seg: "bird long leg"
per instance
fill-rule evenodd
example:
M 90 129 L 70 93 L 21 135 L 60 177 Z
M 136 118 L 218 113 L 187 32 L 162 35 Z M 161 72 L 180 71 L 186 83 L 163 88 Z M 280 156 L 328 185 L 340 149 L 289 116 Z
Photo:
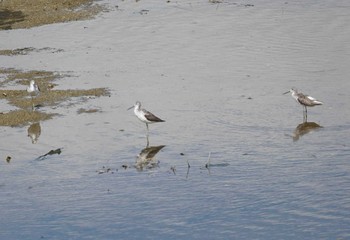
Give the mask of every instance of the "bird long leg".
M 146 136 L 147 142 L 147 146 L 145 147 L 149 147 L 149 130 L 148 123 L 146 123 L 147 131 Z
M 147 132 L 146 133 L 147 138 L 149 135 L 149 130 L 148 123 L 146 123 Z
M 303 106 L 303 122 L 307 122 L 307 107 L 305 106 Z
M 306 114 L 305 118 L 305 122 L 307 122 L 307 107 L 305 105 L 305 116 Z
M 31 96 L 32 110 L 33 112 L 35 109 L 34 102 L 33 97 L 34 96 Z

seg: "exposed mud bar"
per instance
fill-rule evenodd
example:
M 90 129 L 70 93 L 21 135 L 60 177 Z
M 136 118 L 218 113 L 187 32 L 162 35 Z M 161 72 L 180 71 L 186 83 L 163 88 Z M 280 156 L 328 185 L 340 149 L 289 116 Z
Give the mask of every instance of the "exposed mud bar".
M 16 29 L 23 28 L 29 28 L 42 25 L 60 22 L 74 21 L 92 18 L 92 17 L 103 10 L 102 6 L 93 3 L 93 0 L 33 0 L 29 1 L 17 0 L 0 0 L 0 30 Z
M 68 75 L 63 75 L 58 73 L 45 71 L 22 71 L 14 69 L 0 69 L 0 74 L 4 78 L 0 78 L 0 87 L 3 87 L 7 85 L 23 85 L 23 90 L 16 90 L 0 89 L 0 99 L 6 100 L 11 105 L 17 108 L 16 110 L 5 112 L 0 112 L 0 126 L 10 126 L 14 127 L 27 125 L 31 122 L 36 122 L 50 119 L 57 114 L 49 112 L 51 106 L 51 109 L 64 102 L 68 102 L 71 98 L 83 98 L 83 100 L 89 99 L 86 97 L 95 97 L 108 96 L 109 92 L 107 88 L 77 89 L 57 90 L 53 89 L 56 85 L 54 81 L 64 76 L 68 78 Z M 26 90 L 26 87 L 32 79 L 40 86 L 40 94 L 34 97 L 31 97 Z M 45 108 L 45 112 L 37 111 L 33 110 L 33 108 Z M 97 111 L 81 110 L 83 112 L 88 113 Z

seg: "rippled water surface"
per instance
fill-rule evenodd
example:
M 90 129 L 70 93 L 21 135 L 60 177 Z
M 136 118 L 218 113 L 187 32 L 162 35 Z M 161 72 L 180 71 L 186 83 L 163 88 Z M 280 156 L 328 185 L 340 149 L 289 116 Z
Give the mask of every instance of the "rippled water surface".
M 1 127 L 0 164 L 0 239 L 311 239 L 350 239 L 350 110 L 349 106 L 350 6 L 347 1 L 322 1 L 301 2 L 270 1 L 225 1 L 218 5 L 203 1 L 174 1 L 104 2 L 113 8 L 92 20 L 51 25 L 25 30 L 1 31 L 0 36 L 2 50 L 27 47 L 64 49 L 59 52 L 35 52 L 24 56 L 0 57 L 1 67 L 69 72 L 73 76 L 60 79 L 58 88 L 109 87 L 111 96 L 59 106 L 54 110 L 62 115 L 41 123 L 41 134 L 35 145 L 27 135 L 28 126 L 21 128 Z M 164 145 L 154 157 L 154 164 L 134 167 L 138 156 L 146 146 L 146 127 L 127 109 L 138 99 L 144 107 L 167 121 L 150 125 L 149 145 L 154 147 Z M 308 109 L 308 124 L 303 123 L 302 108 L 288 95 L 281 94 L 292 87 L 296 87 L 324 102 L 323 106 Z M 76 114 L 82 108 L 98 108 L 101 112 Z M 38 160 L 39 156 L 60 147 L 62 154 L 52 154 Z M 10 164 L 5 161 L 6 155 L 12 157 Z

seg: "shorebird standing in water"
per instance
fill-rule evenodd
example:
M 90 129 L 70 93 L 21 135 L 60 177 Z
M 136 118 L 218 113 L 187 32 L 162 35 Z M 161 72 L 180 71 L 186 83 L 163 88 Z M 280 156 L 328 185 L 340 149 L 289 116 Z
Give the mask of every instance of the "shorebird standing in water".
M 297 91 L 297 90 L 293 88 L 283 94 L 291 93 L 292 97 L 300 104 L 304 107 L 305 111 L 303 111 L 303 115 L 304 121 L 307 121 L 307 107 L 311 107 L 319 105 L 322 105 L 323 103 L 310 96 L 309 96 Z
M 127 110 L 134 108 L 134 112 L 138 119 L 146 124 L 147 130 L 147 135 L 149 131 L 148 123 L 149 124 L 159 122 L 164 122 L 166 121 L 159 118 L 150 112 L 145 109 L 142 109 L 141 107 L 141 103 L 138 101 L 137 101 L 134 106 L 131 107 Z
M 26 90 L 28 90 L 26 91 L 30 94 L 32 101 L 32 109 L 34 110 L 33 96 L 37 96 L 40 92 L 40 88 L 38 86 L 35 82 L 34 80 L 31 80 L 29 85 Z

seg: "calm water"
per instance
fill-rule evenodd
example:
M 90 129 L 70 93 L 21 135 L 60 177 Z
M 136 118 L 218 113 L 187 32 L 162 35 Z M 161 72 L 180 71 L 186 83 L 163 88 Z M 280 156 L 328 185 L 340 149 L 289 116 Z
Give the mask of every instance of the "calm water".
M 1 48 L 44 47 L 65 49 L 58 53 L 34 53 L 27 56 L 0 57 L 2 67 L 50 70 L 73 73 L 74 77 L 68 77 L 59 81 L 59 88 L 109 87 L 111 91 L 111 97 L 81 101 L 72 100 L 73 105 L 59 106 L 53 110 L 63 115 L 52 120 L 41 123 L 41 134 L 35 145 L 27 135 L 28 126 L 21 128 L 1 128 L 0 163 L 0 239 L 298 239 L 350 239 L 350 137 L 349 78 L 350 6 L 347 1 L 312 1 L 307 4 L 270 1 L 252 1 L 253 7 L 229 1 L 218 6 L 202 2 L 161 3 L 140 1 L 139 4 L 118 2 L 119 10 L 108 12 L 90 21 L 59 24 L 32 29 L 0 32 Z M 167 145 L 156 154 L 157 166 L 140 171 L 133 167 L 138 155 L 146 146 L 146 126 L 136 119 L 132 111 L 125 111 L 139 99 L 145 108 L 165 119 L 165 123 L 150 125 L 150 146 Z M 302 109 L 290 96 L 281 94 L 292 87 L 297 87 L 324 102 L 324 106 L 309 108 L 309 125 L 302 125 Z M 76 114 L 80 107 L 101 109 L 101 113 L 87 114 Z M 40 160 L 36 157 L 61 147 L 63 152 Z M 9 164 L 4 160 L 8 154 L 13 158 Z M 139 14 L 142 9 L 150 10 L 147 14 Z M 210 153 L 210 166 L 206 167 Z

